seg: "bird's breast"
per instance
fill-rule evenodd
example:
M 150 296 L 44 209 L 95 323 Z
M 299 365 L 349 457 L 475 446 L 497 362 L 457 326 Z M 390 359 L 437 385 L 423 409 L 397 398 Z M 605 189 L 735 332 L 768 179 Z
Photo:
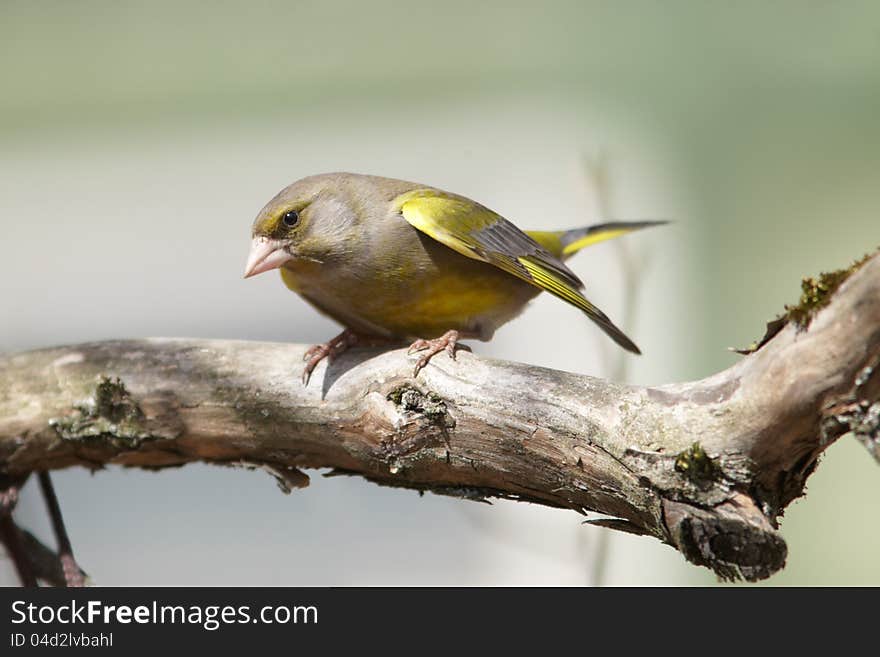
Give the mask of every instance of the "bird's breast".
M 345 325 L 357 330 L 402 338 L 437 337 L 452 328 L 488 340 L 496 328 L 519 313 L 527 302 L 538 293 L 537 289 L 486 263 L 465 257 L 436 242 L 425 243 L 419 239 L 402 247 L 374 249 L 371 256 L 364 258 L 356 256 L 321 265 L 310 263 L 282 270 L 282 277 L 286 286 L 304 297 L 320 310 Z

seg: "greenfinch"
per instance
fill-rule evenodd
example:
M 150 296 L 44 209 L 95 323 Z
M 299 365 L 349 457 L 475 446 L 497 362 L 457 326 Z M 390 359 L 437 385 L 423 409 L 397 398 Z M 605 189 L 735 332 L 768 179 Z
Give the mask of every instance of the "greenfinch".
M 469 338 L 489 341 L 497 328 L 518 315 L 529 301 L 544 290 L 580 309 L 620 346 L 638 355 L 640 349 L 582 294 L 583 284 L 563 261 L 585 247 L 663 221 L 615 222 L 571 230 L 524 232 L 495 212 L 471 199 L 425 185 L 375 176 L 346 173 L 329 173 L 302 178 L 282 190 L 263 207 L 253 223 L 251 249 L 244 278 L 279 268 L 284 284 L 322 313 L 341 323 L 346 330 L 328 342 L 307 350 L 303 379 L 306 384 L 313 369 L 323 358 L 333 358 L 352 345 L 414 340 L 410 351 L 425 351 L 415 366 L 414 376 L 437 354 L 444 350 L 454 358 L 458 340 Z

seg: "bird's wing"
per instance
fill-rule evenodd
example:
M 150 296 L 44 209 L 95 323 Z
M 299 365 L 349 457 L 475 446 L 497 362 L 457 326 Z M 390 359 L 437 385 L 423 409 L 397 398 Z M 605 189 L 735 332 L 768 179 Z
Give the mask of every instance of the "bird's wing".
M 577 290 L 583 287 L 583 283 L 566 265 L 509 221 L 485 207 L 463 198 L 432 190 L 418 190 L 403 195 L 399 203 L 401 215 L 417 229 L 465 256 L 490 263 L 538 287 L 543 287 L 538 281 L 548 276 L 558 280 L 559 284 Z M 532 271 L 539 272 L 536 278 Z
M 580 292 L 584 284 L 563 262 L 510 222 L 487 208 L 465 198 L 430 189 L 421 189 L 406 193 L 396 199 L 396 204 L 405 220 L 421 232 L 468 257 L 489 263 L 541 289 L 545 290 L 582 310 L 622 347 L 639 354 L 638 349 L 609 319 Z

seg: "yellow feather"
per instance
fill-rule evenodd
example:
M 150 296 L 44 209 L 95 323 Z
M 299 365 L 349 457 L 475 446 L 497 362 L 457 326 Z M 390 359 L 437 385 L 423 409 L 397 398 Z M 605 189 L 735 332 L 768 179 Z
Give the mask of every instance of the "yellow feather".
M 525 258 L 519 258 L 518 260 L 527 270 L 537 284 L 544 289 L 583 310 L 589 312 L 593 310 L 594 306 L 576 290 L 568 286 L 537 264 Z
M 561 239 L 565 231 L 530 231 L 523 231 L 544 248 L 558 258 L 563 256 L 563 247 Z
M 474 252 L 473 248 L 455 234 L 459 231 L 444 229 L 438 221 L 440 217 L 448 225 L 458 225 L 459 230 L 465 233 L 472 228 L 475 211 L 479 206 L 465 200 L 450 196 L 441 195 L 434 190 L 417 190 L 403 195 L 398 200 L 401 213 L 412 226 L 461 254 L 473 259 L 482 259 Z
M 301 288 L 294 274 L 295 273 L 283 267 L 279 269 L 282 280 L 287 288 L 294 292 L 301 293 Z
M 569 244 L 563 248 L 562 253 L 565 256 L 573 254 L 582 249 L 591 245 L 618 237 L 633 231 L 633 228 L 620 228 L 608 230 L 600 231 L 587 235 Z

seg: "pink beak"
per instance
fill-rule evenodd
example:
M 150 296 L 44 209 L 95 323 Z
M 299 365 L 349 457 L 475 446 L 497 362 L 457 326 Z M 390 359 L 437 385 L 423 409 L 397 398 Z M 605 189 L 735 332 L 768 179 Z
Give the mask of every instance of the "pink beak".
M 244 275 L 244 279 L 280 267 L 286 262 L 293 258 L 284 248 L 282 241 L 269 239 L 265 237 L 255 237 L 253 240 Z

